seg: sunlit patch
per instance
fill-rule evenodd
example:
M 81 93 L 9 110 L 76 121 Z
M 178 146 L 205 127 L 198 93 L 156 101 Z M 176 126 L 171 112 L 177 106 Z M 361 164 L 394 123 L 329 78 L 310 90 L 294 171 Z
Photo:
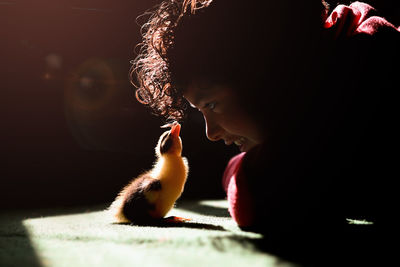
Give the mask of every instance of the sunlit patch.
M 364 220 L 353 219 L 349 219 L 347 218 L 346 220 L 348 224 L 357 225 L 373 225 L 374 223 L 370 221 Z
M 205 206 L 221 208 L 228 209 L 228 202 L 224 200 L 202 200 L 204 201 L 199 201 L 199 204 Z
M 208 215 L 202 211 L 191 208 L 202 206 L 196 201 L 184 201 L 180 203 L 181 208 L 174 208 L 171 215 L 186 218 L 191 217 L 192 221 L 154 226 L 140 226 L 129 224 L 114 224 L 110 222 L 107 212 L 103 211 L 106 205 L 101 205 L 94 207 L 69 208 L 44 210 L 19 211 L 15 214 L 0 214 L 0 266 L 7 266 L 181 266 L 215 266 L 215 263 L 221 263 L 225 266 L 295 266 L 267 252 L 261 251 L 258 246 L 262 240 L 262 235 L 240 230 L 232 218 L 218 217 Z M 216 203 L 220 207 L 226 200 L 219 201 L 205 201 L 204 203 Z

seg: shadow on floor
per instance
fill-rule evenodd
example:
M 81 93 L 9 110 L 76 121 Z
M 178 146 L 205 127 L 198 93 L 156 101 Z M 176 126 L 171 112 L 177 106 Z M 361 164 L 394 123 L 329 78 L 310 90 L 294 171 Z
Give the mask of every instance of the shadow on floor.
M 166 218 L 166 219 L 149 222 L 135 224 L 137 223 L 114 223 L 112 224 L 119 225 L 124 225 L 141 226 L 162 227 L 160 228 L 176 227 L 181 228 L 202 229 L 206 230 L 223 231 L 227 231 L 221 226 L 210 224 L 202 223 L 187 221 L 173 221 L 172 222 L 171 217 Z
M 230 217 L 229 213 L 227 208 L 208 205 L 202 204 L 201 201 L 188 201 L 180 204 L 179 204 L 178 208 L 181 209 L 200 214 L 209 216 L 222 217 Z
M 264 233 L 263 238 L 251 240 L 256 249 L 263 252 L 269 253 L 289 262 L 294 262 L 302 266 L 374 266 L 383 266 L 381 261 L 385 258 L 380 256 L 379 252 L 386 243 L 378 241 L 377 230 L 375 226 L 350 225 L 344 225 L 339 228 L 334 230 L 328 227 L 321 230 L 317 226 L 315 231 L 310 230 L 295 232 L 284 234 L 282 230 L 271 231 L 268 233 Z
M 15 216 L 11 218 L 0 214 L 0 266 L 27 266 L 40 267 L 41 265 L 39 260 L 36 254 L 28 233 L 23 224 L 24 216 Z

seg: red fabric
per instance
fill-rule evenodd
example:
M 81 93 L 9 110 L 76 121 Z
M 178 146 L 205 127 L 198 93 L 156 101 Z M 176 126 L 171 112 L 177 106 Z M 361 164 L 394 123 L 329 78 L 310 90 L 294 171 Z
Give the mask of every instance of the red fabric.
M 335 37 L 342 35 L 348 37 L 357 34 L 362 33 L 370 35 L 375 34 L 379 30 L 384 27 L 388 27 L 400 31 L 400 27 L 396 28 L 393 24 L 389 23 L 385 18 L 373 15 L 376 11 L 373 7 L 365 3 L 359 2 L 355 2 L 348 6 L 342 5 L 338 5 L 332 12 L 325 21 L 324 28 L 331 29 L 334 33 Z
M 223 187 L 227 193 L 227 197 L 229 205 L 229 211 L 232 218 L 236 221 L 238 225 L 243 227 L 252 225 L 254 218 L 254 213 L 253 209 L 252 198 L 247 185 L 246 178 L 243 174 L 240 169 L 243 159 L 246 153 L 244 152 L 236 156 L 231 159 L 226 168 L 223 177 Z

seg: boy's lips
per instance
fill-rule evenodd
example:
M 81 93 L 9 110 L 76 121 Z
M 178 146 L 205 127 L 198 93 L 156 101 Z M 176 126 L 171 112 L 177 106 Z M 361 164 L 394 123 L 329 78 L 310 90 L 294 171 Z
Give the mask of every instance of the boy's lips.
M 242 137 L 234 141 L 234 144 L 240 147 L 241 146 L 246 142 L 244 141 L 246 141 L 244 137 Z
M 225 144 L 228 145 L 234 144 L 239 147 L 242 152 L 242 148 L 243 149 L 246 142 L 246 139 L 243 137 L 239 137 L 241 138 L 229 139 L 224 139 Z

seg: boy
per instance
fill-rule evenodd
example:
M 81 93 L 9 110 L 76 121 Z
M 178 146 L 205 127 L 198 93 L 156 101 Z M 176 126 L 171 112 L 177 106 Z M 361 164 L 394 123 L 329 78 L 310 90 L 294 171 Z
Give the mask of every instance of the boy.
M 331 11 L 325 2 L 313 1 L 267 1 L 267 7 L 240 1 L 214 0 L 170 0 L 164 2 L 155 10 L 143 29 L 143 42 L 131 72 L 136 79 L 138 100 L 152 108 L 154 112 L 170 119 L 182 119 L 187 104 L 201 111 L 205 119 L 207 137 L 212 141 L 224 140 L 227 145 L 234 144 L 243 152 L 231 160 L 224 174 L 223 183 L 227 193 L 230 213 L 241 228 L 262 232 L 271 239 L 321 238 L 320 234 L 335 236 L 347 223 L 348 218 L 365 220 L 369 224 L 385 224 L 387 216 L 381 207 L 388 207 L 390 200 L 381 197 L 380 190 L 392 183 L 390 177 L 395 168 L 389 153 L 397 147 L 397 132 L 392 122 L 397 118 L 395 73 L 399 70 L 387 64 L 388 60 L 398 62 L 399 33 L 397 28 L 381 17 L 376 16 L 376 11 L 367 4 L 356 2 L 349 6 L 340 5 Z

